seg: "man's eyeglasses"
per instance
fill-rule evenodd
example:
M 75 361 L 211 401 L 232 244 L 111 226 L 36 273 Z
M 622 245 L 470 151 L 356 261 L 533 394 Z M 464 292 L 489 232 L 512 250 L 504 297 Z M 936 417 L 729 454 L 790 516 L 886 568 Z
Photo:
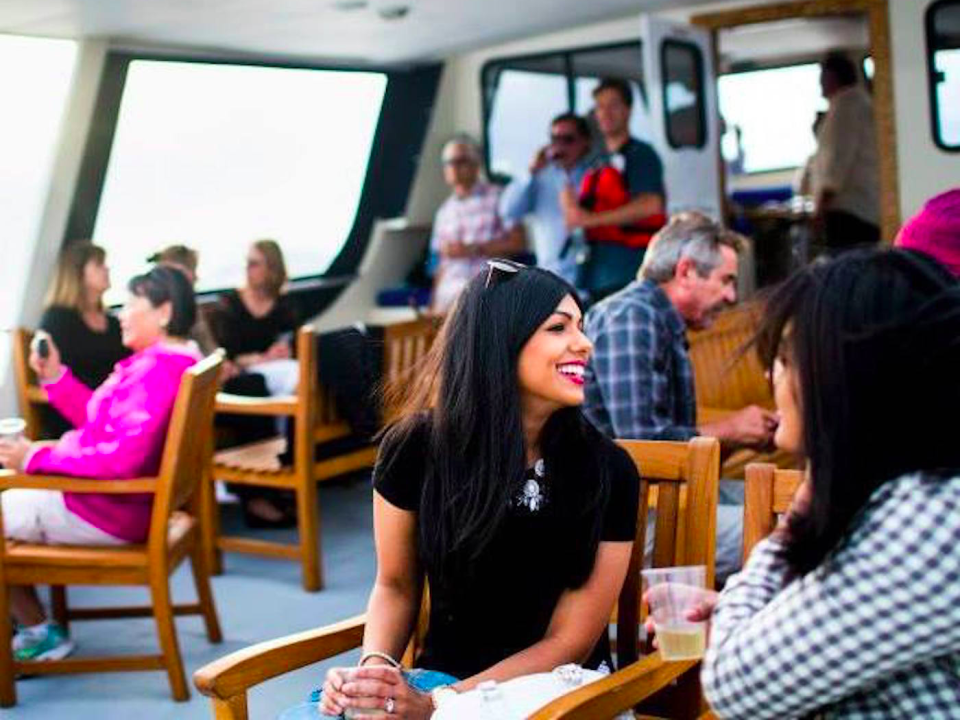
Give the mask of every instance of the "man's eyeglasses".
M 509 277 L 511 277 L 528 266 L 521 263 L 509 260 L 501 259 L 491 259 L 487 261 L 488 272 L 485 284 L 485 289 L 489 288 L 493 279 L 497 274 L 502 273 Z
M 473 158 L 465 157 L 455 157 L 451 158 L 447 158 L 443 159 L 443 164 L 449 166 L 459 167 L 472 165 L 476 163 Z
M 551 134 L 551 143 L 556 144 L 565 145 L 569 145 L 575 143 L 577 139 L 577 136 L 570 134 Z

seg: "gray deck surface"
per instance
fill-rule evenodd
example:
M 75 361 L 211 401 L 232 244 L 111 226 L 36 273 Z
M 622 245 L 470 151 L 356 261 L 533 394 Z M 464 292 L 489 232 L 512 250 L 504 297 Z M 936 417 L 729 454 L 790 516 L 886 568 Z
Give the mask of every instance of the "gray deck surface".
M 213 578 L 213 589 L 224 637 L 223 644 L 208 644 L 200 617 L 177 617 L 177 629 L 192 698 L 186 704 L 172 701 L 164 671 L 35 677 L 17 682 L 18 706 L 0 711 L 0 719 L 16 720 L 63 718 L 78 720 L 110 718 L 143 720 L 212 718 L 209 702 L 192 687 L 191 675 L 199 667 L 223 655 L 256 642 L 323 625 L 363 612 L 375 572 L 369 478 L 363 476 L 320 486 L 322 545 L 326 585 L 319 593 L 306 593 L 301 587 L 297 563 L 236 554 L 226 554 L 224 575 Z M 71 633 L 79 646 L 77 656 L 111 653 L 151 654 L 159 651 L 153 619 L 74 622 Z M 250 694 L 250 718 L 274 718 L 279 711 L 302 700 L 322 680 L 324 665 L 317 665 L 260 686 Z M 68 590 L 70 604 L 76 607 L 148 603 L 147 590 L 136 588 L 72 587 Z M 187 564 L 180 567 L 172 579 L 174 601 L 192 601 L 195 596 Z M 238 528 L 237 506 L 224 506 L 224 528 Z M 294 539 L 294 531 L 257 531 L 254 536 Z M 357 662 L 354 653 L 340 658 L 340 662 Z

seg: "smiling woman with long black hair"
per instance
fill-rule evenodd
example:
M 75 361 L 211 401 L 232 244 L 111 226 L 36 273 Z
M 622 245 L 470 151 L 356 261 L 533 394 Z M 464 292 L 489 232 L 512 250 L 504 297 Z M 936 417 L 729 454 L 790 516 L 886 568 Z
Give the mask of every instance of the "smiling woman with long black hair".
M 582 418 L 583 368 L 593 347 L 582 331 L 582 309 L 574 288 L 548 271 L 495 260 L 467 286 L 451 312 L 403 415 L 385 434 L 374 476 L 374 519 L 379 572 L 369 601 L 362 668 L 330 670 L 324 687 L 320 710 L 336 715 L 346 710 L 385 709 L 394 717 L 427 718 L 446 693 L 468 690 L 487 678 L 500 681 L 574 662 L 597 663 L 610 655 L 604 632 L 625 575 L 635 534 L 639 479 L 630 457 Z M 411 637 L 427 577 L 431 604 L 428 633 L 412 674 L 401 675 L 388 658 L 399 658 Z M 426 691 L 438 684 L 446 687 L 429 695 Z

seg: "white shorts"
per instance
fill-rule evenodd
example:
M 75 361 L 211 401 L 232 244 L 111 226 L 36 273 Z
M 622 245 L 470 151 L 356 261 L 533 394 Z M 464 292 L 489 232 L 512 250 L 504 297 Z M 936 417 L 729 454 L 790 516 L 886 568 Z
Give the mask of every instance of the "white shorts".
M 68 509 L 62 492 L 52 490 L 30 489 L 16 489 L 3 492 L 0 498 L 2 509 L 4 535 L 8 538 L 29 543 L 56 545 L 125 545 L 125 541 L 96 527 Z

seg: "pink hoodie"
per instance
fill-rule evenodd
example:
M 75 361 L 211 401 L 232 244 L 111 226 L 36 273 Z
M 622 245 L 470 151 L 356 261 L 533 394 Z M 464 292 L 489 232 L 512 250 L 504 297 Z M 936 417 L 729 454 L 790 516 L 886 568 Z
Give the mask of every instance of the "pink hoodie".
M 103 479 L 121 479 L 155 475 L 159 469 L 166 433 L 182 374 L 201 357 L 194 347 L 158 343 L 116 364 L 113 373 L 94 392 L 84 385 L 67 369 L 59 379 L 44 386 L 52 405 L 77 428 L 66 433 L 56 443 L 41 445 L 28 456 L 24 467 L 27 474 L 54 474 Z M 153 496 L 148 494 L 118 495 L 63 493 L 67 508 L 96 527 L 127 542 L 143 542 L 148 534 Z

